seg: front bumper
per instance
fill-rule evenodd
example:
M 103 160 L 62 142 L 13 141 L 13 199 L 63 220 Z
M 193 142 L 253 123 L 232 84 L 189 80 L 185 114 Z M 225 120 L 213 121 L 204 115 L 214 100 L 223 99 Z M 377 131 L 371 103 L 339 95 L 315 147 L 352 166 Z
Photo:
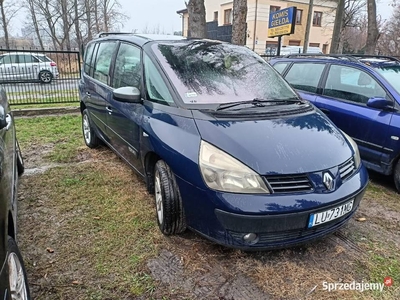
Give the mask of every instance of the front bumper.
M 195 231 L 215 242 L 226 246 L 248 250 L 259 250 L 283 248 L 300 244 L 322 237 L 337 230 L 348 222 L 357 209 L 365 191 L 368 181 L 368 173 L 362 166 L 351 178 L 339 186 L 335 191 L 328 193 L 313 193 L 278 195 L 245 195 L 224 193 L 207 190 L 201 190 L 177 177 L 182 197 L 188 226 Z M 339 218 L 318 226 L 308 228 L 310 214 L 324 211 L 350 201 L 354 198 L 354 203 L 351 212 Z M 248 233 L 257 233 L 257 241 L 253 243 L 246 243 L 243 238 Z

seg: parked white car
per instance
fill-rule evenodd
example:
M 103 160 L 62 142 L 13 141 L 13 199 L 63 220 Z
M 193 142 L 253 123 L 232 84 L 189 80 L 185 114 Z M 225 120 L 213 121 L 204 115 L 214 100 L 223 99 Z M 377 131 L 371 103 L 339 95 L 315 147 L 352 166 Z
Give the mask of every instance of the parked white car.
M 303 53 L 303 47 L 301 46 L 285 46 L 281 48 L 280 55 L 286 55 Z M 308 47 L 307 49 L 307 53 L 319 54 L 323 54 L 322 50 L 318 47 Z
M 53 79 L 59 76 L 58 68 L 56 63 L 44 54 L 24 52 L 16 52 L 14 53 L 7 53 L 0 55 L 0 82 L 9 82 L 32 81 L 38 81 L 45 84 L 51 83 Z

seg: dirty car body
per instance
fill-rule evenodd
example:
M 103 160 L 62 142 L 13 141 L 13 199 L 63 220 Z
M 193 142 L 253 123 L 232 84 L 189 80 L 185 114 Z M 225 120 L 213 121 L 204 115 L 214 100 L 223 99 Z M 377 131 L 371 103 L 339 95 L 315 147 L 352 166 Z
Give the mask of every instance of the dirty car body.
M 286 247 L 321 237 L 338 229 L 350 219 L 358 207 L 368 180 L 368 175 L 360 160 L 357 146 L 310 103 L 302 101 L 288 84 L 266 62 L 246 48 L 208 40 L 157 40 L 137 35 L 109 35 L 88 43 L 80 88 L 84 135 L 87 146 L 93 146 L 93 135 L 101 139 L 145 179 L 150 192 L 155 192 L 158 222 L 164 234 L 181 233 L 186 226 L 217 243 L 242 249 L 265 249 Z M 158 176 L 164 166 L 172 183 L 160 193 Z M 105 50 L 110 61 L 96 66 Z M 122 78 L 127 78 L 129 82 L 121 83 Z M 171 212 L 169 204 L 176 210 Z M 174 225 L 165 227 L 166 222 Z

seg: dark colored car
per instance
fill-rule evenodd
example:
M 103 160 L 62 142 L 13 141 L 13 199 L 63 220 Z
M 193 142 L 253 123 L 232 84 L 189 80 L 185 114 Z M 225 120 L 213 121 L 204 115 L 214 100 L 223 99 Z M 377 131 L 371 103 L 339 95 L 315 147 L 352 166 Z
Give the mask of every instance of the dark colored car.
M 19 251 L 16 243 L 17 221 L 17 194 L 18 176 L 22 174 L 24 170 L 23 162 L 19 146 L 16 137 L 13 117 L 4 90 L 0 90 L 0 207 L 0 226 L 1 230 L 0 239 L 0 257 L 1 261 L 0 282 L 0 291 L 1 299 L 22 299 L 20 300 L 30 299 L 30 295 L 29 290 L 26 273 L 22 257 Z
M 244 249 L 261 249 L 285 247 L 315 239 L 337 230 L 351 218 L 359 204 L 368 181 L 368 175 L 361 163 L 356 144 L 310 104 L 299 99 L 294 91 L 268 63 L 247 48 L 209 40 L 188 40 L 170 36 L 153 38 L 129 34 L 109 34 L 90 42 L 85 51 L 83 72 L 79 87 L 81 98 L 82 126 L 86 145 L 93 148 L 103 141 L 145 179 L 149 192 L 155 193 L 157 218 L 160 229 L 166 235 L 181 233 L 188 227 L 217 243 Z
M 400 75 L 400 61 L 392 57 L 380 56 L 353 56 L 349 55 L 333 56 L 311 56 L 298 55 L 271 60 L 271 63 L 299 93 L 302 98 L 310 101 L 321 110 L 341 129 L 353 138 L 358 145 L 362 159 L 366 167 L 370 169 L 385 175 L 393 175 L 396 188 L 400 191 Z

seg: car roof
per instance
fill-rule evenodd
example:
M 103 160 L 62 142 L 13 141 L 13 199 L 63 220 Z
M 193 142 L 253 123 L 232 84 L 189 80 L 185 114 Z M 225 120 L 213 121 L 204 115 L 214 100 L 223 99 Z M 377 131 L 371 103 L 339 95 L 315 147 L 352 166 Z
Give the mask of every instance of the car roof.
M 116 39 L 126 41 L 133 42 L 138 45 L 141 46 L 151 41 L 159 41 L 157 42 L 166 41 L 181 41 L 188 40 L 183 36 L 160 34 L 140 34 L 134 33 L 114 32 L 110 32 L 108 33 L 102 33 L 98 34 L 97 38 L 91 41 L 95 41 L 105 39 Z
M 387 56 L 373 55 L 362 55 L 357 54 L 353 55 L 345 54 L 292 54 L 284 56 L 273 58 L 272 57 L 271 62 L 276 62 L 281 60 L 290 61 L 298 61 L 302 60 L 307 61 L 320 61 L 331 62 L 334 60 L 341 64 L 349 64 L 364 65 L 374 67 L 391 66 L 396 65 L 400 65 L 400 60 L 394 57 Z

